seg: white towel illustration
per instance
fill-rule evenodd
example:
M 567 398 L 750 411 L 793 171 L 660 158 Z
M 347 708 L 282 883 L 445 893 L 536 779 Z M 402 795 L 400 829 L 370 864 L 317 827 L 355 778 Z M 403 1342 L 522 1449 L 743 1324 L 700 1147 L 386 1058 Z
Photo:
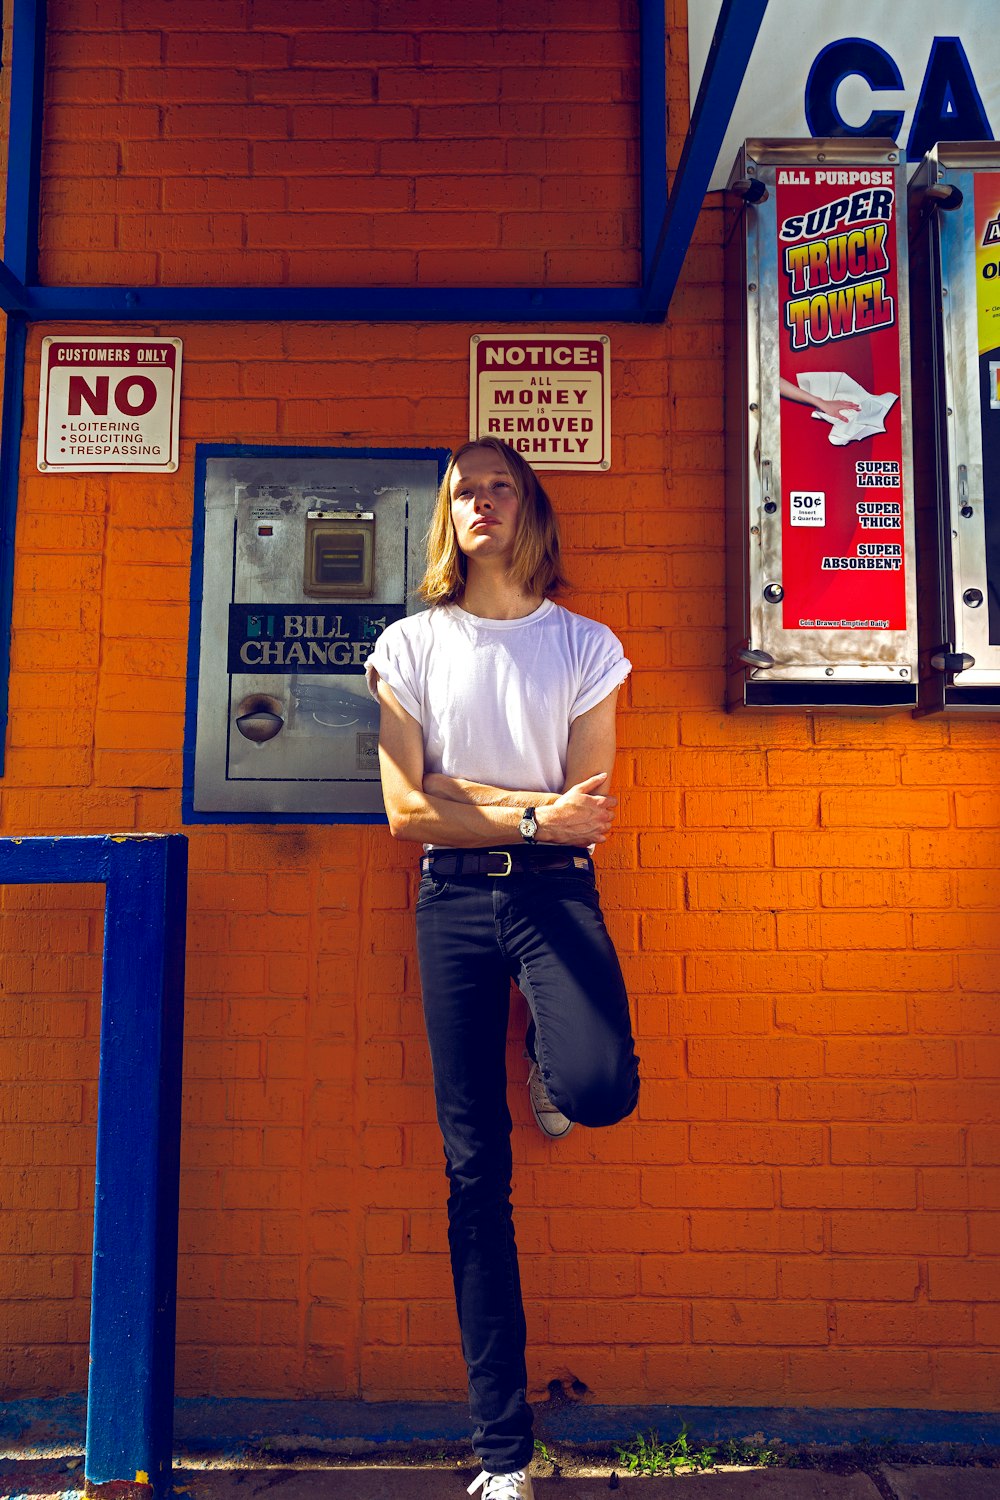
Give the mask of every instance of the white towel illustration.
M 831 427 L 829 441 L 838 447 L 885 432 L 885 417 L 898 399 L 898 394 L 888 393 L 873 395 L 845 372 L 822 371 L 808 373 L 798 373 L 796 379 L 799 386 L 808 393 L 825 400 L 840 400 L 856 402 L 859 410 L 847 414 L 846 422 L 819 410 L 812 411 L 813 418 L 827 421 Z

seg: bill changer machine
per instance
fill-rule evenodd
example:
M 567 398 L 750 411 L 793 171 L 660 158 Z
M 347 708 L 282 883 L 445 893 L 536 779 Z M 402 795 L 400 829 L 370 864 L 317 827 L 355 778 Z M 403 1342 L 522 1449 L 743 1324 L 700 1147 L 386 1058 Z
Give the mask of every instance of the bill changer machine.
M 759 709 L 785 706 L 888 709 L 915 706 L 918 674 L 910 410 L 905 172 L 893 141 L 872 139 L 747 140 L 729 182 L 726 258 L 727 393 L 726 397 L 728 598 L 730 633 L 729 706 Z
M 204 499 L 196 726 L 192 809 L 195 815 L 372 815 L 382 813 L 377 757 L 378 709 L 365 684 L 365 663 L 383 629 L 419 606 L 414 594 L 422 573 L 425 540 L 439 480 L 439 455 L 358 454 L 300 455 L 291 449 L 212 451 L 204 458 Z

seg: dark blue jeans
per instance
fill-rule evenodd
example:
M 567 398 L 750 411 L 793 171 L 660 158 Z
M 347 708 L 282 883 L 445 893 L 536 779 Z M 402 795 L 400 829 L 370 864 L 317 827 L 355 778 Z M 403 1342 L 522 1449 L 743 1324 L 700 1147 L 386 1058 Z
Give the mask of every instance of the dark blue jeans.
M 512 1164 L 505 1056 L 511 978 L 519 985 L 532 1014 L 529 1042 L 553 1101 L 569 1118 L 591 1127 L 612 1125 L 635 1109 L 639 1084 L 627 999 L 618 959 L 604 923 L 589 869 L 493 877 L 422 878 L 416 907 L 419 962 L 439 1124 L 443 1135 L 449 1183 L 449 1243 L 463 1351 L 467 1363 L 474 1448 L 488 1472 L 505 1473 L 527 1466 L 533 1451 L 531 1409 L 526 1402 L 525 1327 L 510 1199 Z

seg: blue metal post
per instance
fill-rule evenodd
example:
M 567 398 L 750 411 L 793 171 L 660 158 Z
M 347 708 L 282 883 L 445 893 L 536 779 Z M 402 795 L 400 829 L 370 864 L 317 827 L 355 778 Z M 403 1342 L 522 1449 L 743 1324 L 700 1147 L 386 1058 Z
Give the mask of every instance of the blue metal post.
M 3 259 L 12 276 L 24 284 L 37 280 L 39 195 L 44 85 L 46 10 L 45 0 L 14 0 L 13 12 L 7 188 Z
M 178 836 L 153 841 L 128 839 L 120 847 L 127 855 L 108 862 L 95 1198 L 90 1370 L 85 1474 L 90 1494 L 109 1483 L 131 1483 L 137 1494 L 163 1494 L 169 1487 L 172 1439 L 187 842 Z
M 723 0 L 680 160 L 644 287 L 643 316 L 647 321 L 660 321 L 665 317 L 735 105 L 767 5 L 767 0 Z
M 3 772 L 7 722 L 15 519 L 17 506 L 22 419 L 26 320 L 17 309 L 25 304 L 24 284 L 37 278 L 38 218 L 45 52 L 45 0 L 14 0 L 10 85 L 10 103 L 3 270 L 0 276 L 0 288 L 8 315 L 5 344 L 0 442 L 0 776 Z
M 0 409 L 0 776 L 3 772 L 8 715 L 11 626 L 13 594 L 14 549 L 23 409 L 23 381 L 27 326 L 25 318 L 10 314 L 7 319 L 4 354 L 2 405 Z
M 187 840 L 183 835 L 128 835 L 117 837 L 0 839 L 0 883 L 101 882 L 106 886 L 105 931 L 97 1138 L 91 1331 L 85 1474 L 88 1494 L 147 1500 L 168 1494 L 171 1474 Z

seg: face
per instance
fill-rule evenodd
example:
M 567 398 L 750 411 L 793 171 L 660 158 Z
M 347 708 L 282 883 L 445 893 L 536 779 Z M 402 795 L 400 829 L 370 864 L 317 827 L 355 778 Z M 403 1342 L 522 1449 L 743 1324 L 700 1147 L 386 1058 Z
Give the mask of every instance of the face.
M 455 464 L 450 481 L 451 514 L 459 549 L 469 558 L 484 560 L 494 557 L 508 557 L 513 548 L 518 523 L 519 501 L 515 483 L 501 456 L 491 448 L 472 448 Z

